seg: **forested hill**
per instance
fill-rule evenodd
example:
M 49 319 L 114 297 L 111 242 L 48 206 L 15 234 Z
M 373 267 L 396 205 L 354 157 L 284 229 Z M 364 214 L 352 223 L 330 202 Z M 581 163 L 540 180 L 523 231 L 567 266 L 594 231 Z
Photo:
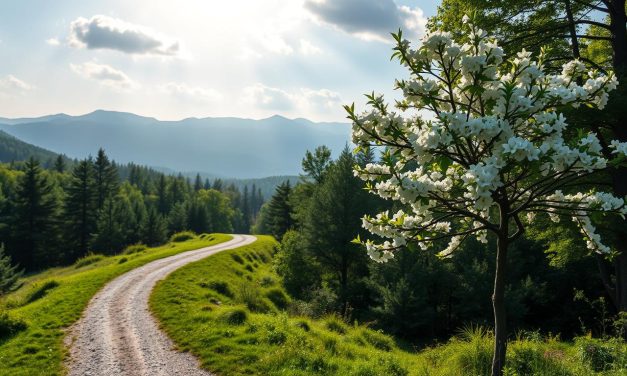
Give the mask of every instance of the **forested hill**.
M 0 119 L 0 129 L 27 142 L 76 158 L 84 158 L 102 146 L 114 160 L 122 163 L 133 162 L 145 165 L 158 166 L 177 171 L 203 171 L 217 176 L 236 178 L 255 178 L 267 176 L 297 175 L 301 169 L 300 162 L 305 150 L 311 150 L 320 145 L 326 145 L 337 155 L 349 141 L 350 125 L 343 123 L 316 123 L 303 119 L 288 119 L 278 116 L 258 120 L 234 118 L 191 118 L 179 121 L 164 121 L 132 114 L 107 111 L 96 111 L 83 116 L 55 115 L 32 119 Z
M 58 154 L 40 147 L 24 142 L 0 130 L 0 162 L 23 161 L 33 157 L 39 160 L 43 165 L 47 167 L 51 166 L 57 158 Z M 69 162 L 68 158 L 65 162 Z

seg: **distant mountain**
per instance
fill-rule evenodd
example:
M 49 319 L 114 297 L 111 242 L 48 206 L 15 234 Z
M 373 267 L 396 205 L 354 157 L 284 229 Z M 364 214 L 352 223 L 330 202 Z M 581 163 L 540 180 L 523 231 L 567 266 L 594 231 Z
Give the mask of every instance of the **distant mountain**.
M 190 118 L 179 121 L 162 121 L 152 118 L 126 113 L 99 110 L 82 116 L 72 116 L 61 114 L 29 119 L 0 119 L 0 129 L 24 141 L 76 158 L 83 158 L 94 153 L 102 146 L 112 158 L 122 163 L 131 162 L 178 171 L 201 171 L 217 176 L 228 178 L 252 178 L 268 176 L 297 175 L 301 170 L 301 160 L 306 150 L 311 150 L 320 145 L 327 145 L 337 155 L 350 139 L 350 125 L 343 123 L 315 123 L 305 119 L 289 119 L 279 116 L 258 120 L 235 118 Z

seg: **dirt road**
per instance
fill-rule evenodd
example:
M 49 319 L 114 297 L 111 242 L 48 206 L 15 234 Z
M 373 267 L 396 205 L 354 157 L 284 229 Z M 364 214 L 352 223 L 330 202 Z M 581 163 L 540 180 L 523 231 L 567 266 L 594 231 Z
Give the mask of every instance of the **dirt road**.
M 221 251 L 238 247 L 251 243 L 257 239 L 253 236 L 243 235 L 233 235 L 233 240 L 213 246 L 183 253 L 155 261 L 121 275 L 109 283 L 92 298 L 81 319 L 68 334 L 71 343 L 69 360 L 66 365 L 70 376 L 135 376 L 178 375 L 183 376 L 210 375 L 210 373 L 199 369 L 198 362 L 191 354 L 174 351 L 172 341 L 160 330 L 148 307 L 150 293 L 156 283 L 178 268 Z

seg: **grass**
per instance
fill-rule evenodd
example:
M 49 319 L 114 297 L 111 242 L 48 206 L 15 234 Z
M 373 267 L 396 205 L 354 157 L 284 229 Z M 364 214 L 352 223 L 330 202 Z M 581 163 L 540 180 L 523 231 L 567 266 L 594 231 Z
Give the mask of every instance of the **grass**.
M 62 364 L 66 351 L 63 342 L 65 329 L 77 321 L 91 298 L 104 284 L 123 273 L 157 259 L 170 256 L 182 252 L 220 243 L 231 239 L 228 235 L 217 234 L 198 237 L 182 242 L 172 243 L 154 248 L 135 246 L 124 255 L 106 257 L 101 255 L 89 255 L 68 267 L 51 269 L 41 273 L 24 278 L 22 287 L 4 298 L 0 303 L 0 334 L 6 326 L 6 335 L 0 336 L 0 376 L 41 375 L 61 375 L 65 372 Z
M 181 350 L 191 352 L 198 356 L 203 367 L 220 375 L 391 375 L 441 376 L 456 375 L 489 375 L 492 346 L 492 338 L 489 332 L 481 328 L 469 327 L 446 343 L 417 351 L 407 350 L 407 346 L 399 347 L 392 337 L 364 326 L 347 324 L 334 315 L 316 319 L 285 314 L 291 299 L 281 286 L 279 277 L 273 272 L 271 262 L 275 241 L 268 237 L 259 237 L 259 241 L 247 246 L 223 252 L 179 269 L 158 283 L 150 299 L 151 308 L 165 330 Z M 623 341 L 579 338 L 574 342 L 562 342 L 553 337 L 546 338 L 533 333 L 522 335 L 509 343 L 506 375 L 564 375 L 572 376 L 595 375 L 627 375 L 627 347 Z

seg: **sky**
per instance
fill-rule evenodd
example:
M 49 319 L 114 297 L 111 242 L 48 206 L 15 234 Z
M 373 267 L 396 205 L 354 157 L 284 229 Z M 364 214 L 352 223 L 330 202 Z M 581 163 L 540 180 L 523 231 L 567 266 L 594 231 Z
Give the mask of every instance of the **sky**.
M 437 0 L 254 0 L 246 1 L 182 0 L 175 1 L 159 0 L 21 0 L 0 2 L 0 117 L 29 117 L 60 113 L 79 115 L 99 109 L 130 112 L 163 120 L 177 120 L 190 117 L 214 117 L 229 116 L 258 119 L 277 114 L 291 118 L 301 117 L 316 121 L 343 121 L 346 117 L 341 105 L 355 102 L 359 108 L 364 103 L 363 94 L 373 91 L 391 96 L 394 79 L 406 77 L 406 71 L 390 58 L 393 45 L 389 33 L 401 27 L 409 38 L 415 40 L 423 33 L 427 18 L 436 12 Z

